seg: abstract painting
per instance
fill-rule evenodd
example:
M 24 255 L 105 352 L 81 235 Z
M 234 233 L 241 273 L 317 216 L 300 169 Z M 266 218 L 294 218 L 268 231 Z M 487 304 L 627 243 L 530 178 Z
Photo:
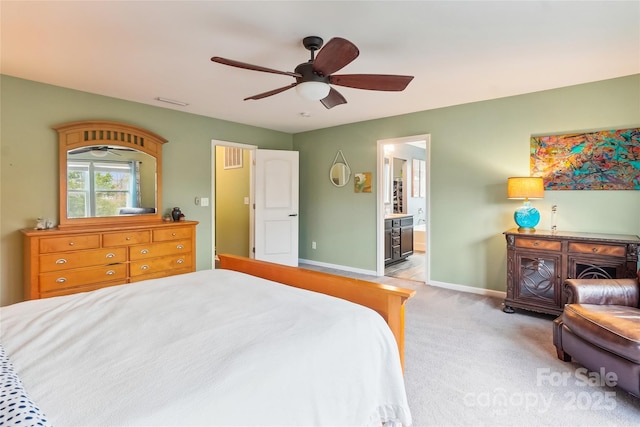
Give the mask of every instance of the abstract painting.
M 530 175 L 543 177 L 546 190 L 640 190 L 640 128 L 609 130 L 575 134 L 540 136 L 532 136 L 530 142 Z

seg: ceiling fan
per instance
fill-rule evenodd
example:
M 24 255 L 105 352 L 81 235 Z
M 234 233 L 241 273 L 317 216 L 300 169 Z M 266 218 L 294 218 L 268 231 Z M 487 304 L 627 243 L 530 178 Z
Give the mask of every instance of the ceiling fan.
M 83 147 L 73 150 L 69 151 L 69 154 L 73 155 L 74 154 L 89 153 L 96 157 L 103 157 L 110 153 L 118 156 L 122 156 L 115 150 L 127 151 L 131 151 L 128 149 L 121 149 L 108 146 L 90 146 L 88 147 Z
M 286 86 L 245 98 L 244 100 L 257 100 L 274 95 L 295 87 L 297 91 L 302 97 L 312 100 L 319 100 L 328 109 L 347 102 L 345 98 L 336 90 L 329 85 L 335 85 L 359 89 L 383 91 L 403 91 L 413 78 L 412 76 L 377 74 L 353 74 L 333 75 L 338 71 L 357 58 L 359 54 L 358 48 L 351 42 L 343 38 L 333 38 L 321 49 L 324 40 L 316 35 L 303 38 L 303 46 L 312 53 L 309 61 L 298 65 L 293 72 L 281 71 L 215 56 L 210 59 L 218 63 L 244 69 L 290 76 L 295 78 L 296 82 Z M 316 56 L 315 51 L 319 51 Z

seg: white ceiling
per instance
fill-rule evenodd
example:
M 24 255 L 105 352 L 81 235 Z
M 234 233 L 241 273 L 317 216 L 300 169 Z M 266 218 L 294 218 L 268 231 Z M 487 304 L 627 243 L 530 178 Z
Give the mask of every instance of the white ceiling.
M 3 74 L 89 92 L 291 133 L 460 104 L 526 93 L 640 73 L 640 1 L 409 1 L 258 1 L 1 1 L 1 70 Z M 344 37 L 360 47 L 360 56 L 336 74 L 370 73 L 415 75 L 405 92 L 379 92 L 337 87 L 349 103 L 327 110 L 317 101 L 302 100 L 293 89 L 258 101 L 243 101 L 243 98 L 293 83 L 292 77 L 239 69 L 210 62 L 213 55 L 284 71 L 291 71 L 310 57 L 300 42 L 304 36 Z M 157 101 L 158 96 L 190 103 L 184 108 Z

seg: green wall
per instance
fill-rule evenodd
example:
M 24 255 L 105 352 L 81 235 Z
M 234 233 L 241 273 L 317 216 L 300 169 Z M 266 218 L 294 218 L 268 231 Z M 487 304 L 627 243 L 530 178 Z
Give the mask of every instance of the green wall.
M 215 235 L 215 246 L 218 254 L 230 254 L 248 257 L 250 253 L 250 205 L 244 203 L 244 197 L 250 197 L 250 165 L 251 159 L 250 150 L 242 150 L 243 164 L 241 168 L 224 169 L 224 147 L 216 146 L 215 198 L 215 220 L 216 224 Z
M 298 134 L 294 135 L 294 149 L 300 151 L 301 177 L 300 258 L 368 270 L 376 270 L 376 188 L 370 194 L 354 193 L 352 184 L 337 189 L 325 177 L 337 150 L 341 149 L 354 172 L 373 172 L 373 182 L 377 183 L 377 140 L 431 134 L 430 166 L 431 260 L 431 281 L 505 291 L 506 277 L 506 248 L 502 232 L 514 226 L 512 213 L 522 202 L 506 200 L 506 181 L 509 176 L 529 176 L 529 147 L 531 135 L 633 127 L 640 127 L 640 74 L 622 78 L 523 95 L 432 110 Z M 640 191 L 547 191 L 543 200 L 533 201 L 543 216 L 539 228 L 549 229 L 552 204 L 558 205 L 557 225 L 560 230 L 630 234 L 640 235 Z M 311 241 L 317 241 L 317 250 L 311 249 Z
M 506 250 L 502 232 L 513 227 L 512 213 L 521 202 L 506 200 L 506 177 L 529 174 L 529 141 L 530 135 L 640 126 L 640 75 L 541 92 L 427 111 L 292 135 L 201 116 L 42 84 L 6 76 L 0 76 L 1 113 L 0 210 L 0 305 L 22 300 L 22 243 L 19 229 L 33 226 L 38 215 L 57 220 L 58 206 L 57 134 L 50 126 L 71 121 L 95 119 L 121 121 L 144 127 L 170 140 L 163 150 L 163 210 L 179 205 L 189 219 L 198 220 L 197 269 L 210 269 L 213 249 L 210 208 L 196 207 L 194 197 L 211 195 L 211 139 L 251 144 L 270 149 L 292 149 L 300 151 L 300 258 L 359 269 L 376 270 L 376 170 L 377 140 L 431 133 L 430 169 L 431 179 L 431 277 L 433 281 L 504 291 L 506 278 Z M 562 230 L 632 234 L 640 235 L 640 191 L 546 191 L 545 199 L 534 202 L 542 214 L 541 228 L 548 228 L 551 206 L 558 204 L 558 226 Z M 353 172 L 373 172 L 373 193 L 354 193 L 352 184 L 337 189 L 328 180 L 328 172 L 338 149 L 343 152 Z M 317 241 L 317 250 L 311 250 L 311 241 Z
M 22 239 L 20 229 L 35 226 L 35 219 L 40 216 L 51 218 L 58 223 L 58 193 L 57 134 L 51 127 L 58 124 L 82 120 L 109 120 L 125 122 L 151 130 L 169 140 L 163 147 L 163 213 L 175 206 L 180 206 L 188 219 L 199 221 L 197 228 L 197 269 L 211 268 L 213 250 L 210 207 L 197 207 L 194 202 L 195 196 L 211 197 L 211 139 L 250 144 L 269 149 L 292 149 L 292 135 L 153 106 L 66 89 L 2 75 L 0 79 L 0 125 L 1 156 L 0 183 L 0 304 L 4 305 L 22 300 Z

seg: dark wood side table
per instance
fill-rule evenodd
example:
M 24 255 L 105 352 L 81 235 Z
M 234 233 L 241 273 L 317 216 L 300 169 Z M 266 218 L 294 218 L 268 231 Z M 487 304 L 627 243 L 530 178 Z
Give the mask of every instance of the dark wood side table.
M 504 232 L 507 243 L 507 291 L 503 311 L 513 313 L 515 308 L 530 310 L 542 313 L 557 315 L 562 313 L 564 304 L 561 286 L 566 278 L 636 278 L 638 267 L 638 249 L 640 245 L 640 237 L 632 235 L 602 234 L 574 232 L 554 232 L 543 230 L 537 230 L 533 233 L 520 233 L 516 228 Z

